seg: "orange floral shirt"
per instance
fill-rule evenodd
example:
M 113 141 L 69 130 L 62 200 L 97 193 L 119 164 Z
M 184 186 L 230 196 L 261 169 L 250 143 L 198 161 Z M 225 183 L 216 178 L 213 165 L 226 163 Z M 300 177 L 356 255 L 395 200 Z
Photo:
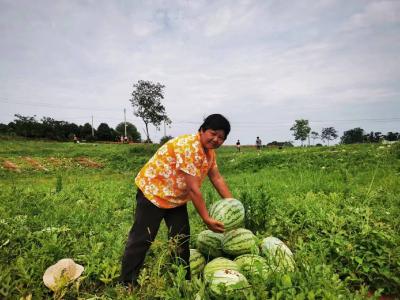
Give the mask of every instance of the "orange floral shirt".
M 161 208 L 173 208 L 185 204 L 190 200 L 183 172 L 200 178 L 202 182 L 212 168 L 217 167 L 216 162 L 216 156 L 214 150 L 210 149 L 206 154 L 201 144 L 199 132 L 196 134 L 179 136 L 169 141 L 159 148 L 152 158 L 149 160 L 139 172 L 135 179 L 135 183 L 143 193 L 152 203 Z

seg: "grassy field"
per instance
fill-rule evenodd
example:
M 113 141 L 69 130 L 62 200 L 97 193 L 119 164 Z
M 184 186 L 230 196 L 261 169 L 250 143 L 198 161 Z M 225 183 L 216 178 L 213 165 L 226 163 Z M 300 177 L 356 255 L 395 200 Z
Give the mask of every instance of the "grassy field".
M 170 246 L 164 225 L 146 258 L 146 263 L 140 278 L 141 286 L 131 294 L 116 283 L 119 272 L 121 257 L 128 232 L 132 224 L 136 190 L 132 182 L 137 172 L 156 150 L 156 146 L 107 144 L 82 144 L 0 140 L 0 269 L 0 299 L 44 299 L 48 298 L 87 299 L 210 299 L 208 289 L 200 278 L 186 283 L 182 269 L 169 262 Z M 254 232 L 260 239 L 270 235 L 280 238 L 292 249 L 296 263 L 296 271 L 285 274 L 276 274 L 267 280 L 254 280 L 247 294 L 247 299 L 365 299 L 368 293 L 400 295 L 400 144 L 388 146 L 368 145 L 275 149 L 264 150 L 259 156 L 253 148 L 244 149 L 244 153 L 236 153 L 234 147 L 224 147 L 218 150 L 218 165 L 235 197 L 244 203 L 246 210 L 246 227 Z M 86 268 L 79 280 L 54 295 L 43 285 L 42 276 L 47 267 L 68 256 Z M 189 207 L 193 247 L 198 233 L 206 228 L 190 203 Z M 208 205 L 220 198 L 207 180 L 202 187 Z

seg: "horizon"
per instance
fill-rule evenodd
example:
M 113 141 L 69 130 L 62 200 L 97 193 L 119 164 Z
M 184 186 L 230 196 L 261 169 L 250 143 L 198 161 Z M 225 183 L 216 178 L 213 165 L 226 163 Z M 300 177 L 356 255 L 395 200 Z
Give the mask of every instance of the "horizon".
M 233 128 L 226 142 L 233 145 L 238 139 L 251 146 L 258 135 L 264 141 L 295 141 L 290 128 L 297 119 L 309 119 L 311 130 L 320 133 L 322 128 L 335 127 L 340 138 L 345 130 L 361 127 L 366 132 L 400 132 L 400 27 L 400 1 L 360 1 L 330 0 L 316 3 L 310 0 L 298 0 L 288 3 L 277 1 L 195 1 L 144 2 L 132 1 L 108 2 L 53 1 L 45 0 L 40 2 L 0 0 L 0 32 L 3 38 L 0 50 L 0 123 L 9 124 L 17 113 L 24 116 L 48 117 L 77 124 L 90 123 L 93 115 L 95 129 L 101 122 L 113 127 L 124 120 L 124 108 L 128 122 L 134 124 L 143 137 L 143 122 L 134 116 L 130 102 L 133 85 L 140 79 L 165 84 L 163 104 L 172 123 L 166 130 L 170 136 L 196 132 L 204 117 L 213 113 L 221 113 L 229 119 Z M 150 136 L 156 142 L 164 135 L 163 126 L 159 132 L 150 125 Z

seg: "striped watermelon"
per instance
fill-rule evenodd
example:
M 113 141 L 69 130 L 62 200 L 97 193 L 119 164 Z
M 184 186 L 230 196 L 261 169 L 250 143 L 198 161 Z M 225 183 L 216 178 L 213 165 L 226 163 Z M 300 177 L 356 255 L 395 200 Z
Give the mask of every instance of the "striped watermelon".
M 200 232 L 197 238 L 197 244 L 196 242 L 197 250 L 199 250 L 207 259 L 210 257 L 218 257 L 222 255 L 222 242 L 223 234 L 219 233 L 216 233 L 210 230 L 205 230 L 201 232 Z
M 202 272 L 206 263 L 206 261 L 204 257 L 198 250 L 194 249 L 190 249 L 190 268 L 192 276 L 197 275 Z
M 234 270 L 226 269 L 224 270 L 217 270 L 212 274 L 212 278 L 210 282 L 210 291 L 212 295 L 216 297 L 227 296 L 233 296 L 238 299 L 244 298 L 239 296 L 246 296 L 243 294 L 249 285 L 245 276 L 239 272 Z M 238 295 L 238 293 L 241 294 L 243 295 Z
M 243 226 L 244 222 L 245 212 L 243 205 L 240 201 L 232 198 L 228 199 L 223 199 L 213 203 L 210 209 L 210 216 L 215 219 L 224 223 L 225 230 L 227 231 L 238 228 Z
M 233 261 L 223 257 L 218 257 L 209 262 L 204 268 L 203 274 L 205 279 L 208 281 L 211 279 L 214 272 L 220 270 L 224 270 L 228 269 L 230 270 L 239 271 L 239 266 Z
M 236 256 L 244 254 L 259 254 L 259 250 L 257 244 L 257 240 L 254 234 L 249 230 L 243 228 L 239 228 L 230 231 L 225 234 L 222 241 L 222 248 L 224 252 L 230 255 Z
M 240 272 L 245 275 L 250 277 L 256 274 L 260 274 L 263 278 L 267 278 L 269 274 L 269 270 L 266 259 L 258 255 L 250 254 L 245 254 L 239 256 L 235 258 L 234 262 L 238 264 Z
M 267 262 L 270 267 L 274 270 L 278 272 L 289 271 L 294 271 L 294 265 L 293 254 L 291 250 L 279 239 L 275 237 L 269 236 L 271 237 L 264 238 L 261 243 L 261 251 L 263 255 L 267 258 Z
M 244 254 L 235 258 L 234 260 L 238 265 L 241 272 L 246 273 L 257 271 L 258 269 L 267 267 L 266 263 L 266 259 L 258 255 L 252 254 Z

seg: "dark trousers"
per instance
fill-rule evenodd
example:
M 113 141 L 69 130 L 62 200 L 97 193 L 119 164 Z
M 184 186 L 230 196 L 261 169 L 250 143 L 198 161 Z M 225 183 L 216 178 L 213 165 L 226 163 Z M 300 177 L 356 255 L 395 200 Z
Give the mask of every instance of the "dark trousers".
M 137 284 L 137 281 L 140 269 L 143 265 L 146 253 L 157 234 L 161 221 L 164 219 L 167 225 L 169 238 L 172 238 L 177 241 L 176 258 L 187 267 L 186 279 L 190 279 L 190 274 L 189 261 L 190 253 L 189 244 L 190 228 L 187 209 L 186 205 L 170 209 L 163 209 L 158 207 L 152 203 L 145 197 L 139 188 L 136 197 L 137 203 L 134 223 L 129 233 L 128 239 L 122 261 L 122 267 L 120 280 L 123 282 Z

